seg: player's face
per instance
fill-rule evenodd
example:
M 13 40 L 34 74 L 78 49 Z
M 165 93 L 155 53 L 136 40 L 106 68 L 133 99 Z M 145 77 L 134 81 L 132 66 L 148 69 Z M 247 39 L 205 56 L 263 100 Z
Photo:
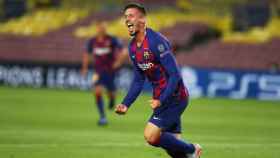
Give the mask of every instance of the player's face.
M 143 20 L 144 16 L 142 14 L 138 9 L 134 8 L 130 8 L 126 10 L 124 14 L 125 21 L 127 28 L 128 26 L 128 31 L 130 36 L 135 36 L 144 25 L 143 24 Z
M 106 34 L 106 28 L 105 23 L 101 22 L 103 23 L 98 23 L 96 26 L 96 31 L 97 35 L 100 35 L 101 36 Z

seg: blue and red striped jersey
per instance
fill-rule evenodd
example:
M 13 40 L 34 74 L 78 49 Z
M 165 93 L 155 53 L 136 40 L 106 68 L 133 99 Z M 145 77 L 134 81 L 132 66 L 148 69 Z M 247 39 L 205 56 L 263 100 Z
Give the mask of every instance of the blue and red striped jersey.
M 159 99 L 163 105 L 166 101 L 175 99 L 179 100 L 184 99 L 188 96 L 188 94 L 183 82 L 179 68 L 177 64 L 174 56 L 172 52 L 171 46 L 168 40 L 164 36 L 159 33 L 147 28 L 146 33 L 145 39 L 140 47 L 138 47 L 134 39 L 132 39 L 129 45 L 129 52 L 130 58 L 133 64 L 134 70 L 134 78 L 131 86 L 129 91 L 127 95 L 124 99 L 122 103 L 129 107 L 133 103 L 140 93 L 142 89 L 145 79 L 146 79 L 152 84 L 153 90 L 153 99 Z
M 98 73 L 109 72 L 109 73 L 114 71 L 113 68 L 113 63 L 114 63 L 118 52 L 123 46 L 120 41 L 116 38 L 112 36 L 107 35 L 106 37 L 101 40 L 97 40 L 95 37 L 90 39 L 87 44 L 87 51 L 88 53 L 93 55 L 93 66 L 96 72 Z

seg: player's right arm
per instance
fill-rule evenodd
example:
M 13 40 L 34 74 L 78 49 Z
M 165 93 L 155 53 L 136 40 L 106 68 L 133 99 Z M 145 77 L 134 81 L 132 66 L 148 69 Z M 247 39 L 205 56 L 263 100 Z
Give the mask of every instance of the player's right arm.
M 84 52 L 82 56 L 82 68 L 81 73 L 83 76 L 87 76 L 86 75 L 88 71 L 88 67 L 89 63 L 90 55 L 92 53 L 93 47 L 92 40 L 89 40 L 86 45 L 87 52 Z
M 87 76 L 86 75 L 88 71 L 89 58 L 89 54 L 87 53 L 83 53 L 82 62 L 82 68 L 81 72 L 83 76 Z
M 134 78 L 131 85 L 129 90 L 126 96 L 123 100 L 121 104 L 117 105 L 115 111 L 119 114 L 124 114 L 126 113 L 128 109 L 136 99 L 139 95 L 141 92 L 145 81 L 145 77 L 142 71 L 138 68 L 136 64 L 132 64 L 134 65 L 133 71 L 134 69 Z

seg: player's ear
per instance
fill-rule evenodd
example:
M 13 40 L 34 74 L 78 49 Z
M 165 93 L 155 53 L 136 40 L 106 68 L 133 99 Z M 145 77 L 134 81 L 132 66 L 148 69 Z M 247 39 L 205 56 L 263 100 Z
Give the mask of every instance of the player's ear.
M 145 23 L 146 25 L 146 17 L 144 16 L 142 16 L 139 20 L 140 23 L 144 25 Z

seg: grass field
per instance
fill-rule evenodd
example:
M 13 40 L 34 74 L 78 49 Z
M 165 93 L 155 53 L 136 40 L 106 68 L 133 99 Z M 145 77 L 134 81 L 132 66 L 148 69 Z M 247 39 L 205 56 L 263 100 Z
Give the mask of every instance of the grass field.
M 98 117 L 96 111 L 93 98 L 89 92 L 57 90 L 0 87 L 0 158 L 165 158 L 169 157 L 163 151 L 149 147 L 144 141 L 143 136 L 143 128 L 151 111 L 147 103 L 149 99 L 149 95 L 142 95 L 137 101 L 126 116 L 118 116 L 112 112 L 107 112 L 110 122 L 109 126 L 103 127 L 97 127 L 96 122 Z M 183 117 L 184 139 L 194 142 L 199 142 L 204 148 L 203 158 L 280 158 L 280 103 L 251 100 L 203 99 L 193 99 Z M 119 94 L 118 99 L 120 101 L 123 95 Z

